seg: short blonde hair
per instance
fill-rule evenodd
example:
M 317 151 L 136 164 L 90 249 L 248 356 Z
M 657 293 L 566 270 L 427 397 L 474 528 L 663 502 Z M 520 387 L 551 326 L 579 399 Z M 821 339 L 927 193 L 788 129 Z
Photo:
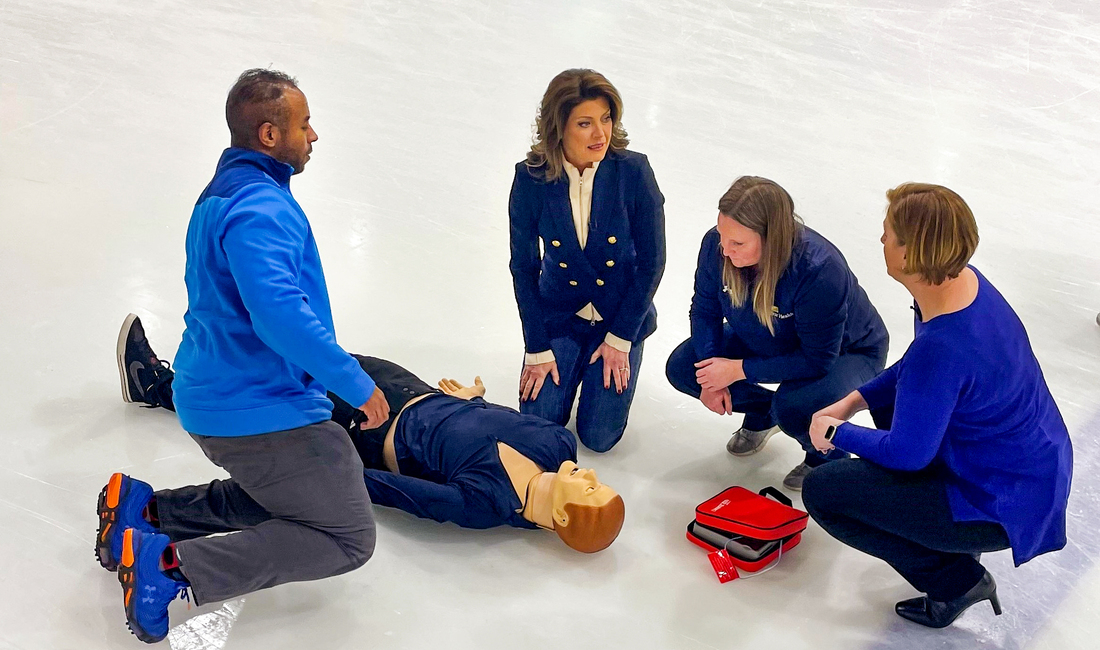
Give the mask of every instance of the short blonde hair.
M 973 214 L 964 200 L 955 192 L 943 186 L 920 183 L 905 183 L 887 191 L 888 206 L 886 216 L 888 222 L 896 234 L 900 244 L 907 247 L 904 271 L 908 274 L 916 274 L 924 281 L 934 285 L 958 277 L 973 255 L 979 242 L 978 230 Z

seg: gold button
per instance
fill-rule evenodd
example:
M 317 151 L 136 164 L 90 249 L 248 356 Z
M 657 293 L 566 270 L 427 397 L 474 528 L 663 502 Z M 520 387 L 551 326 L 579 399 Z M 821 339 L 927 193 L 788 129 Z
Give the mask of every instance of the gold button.
M 558 264 L 560 265 L 559 266 L 564 269 L 564 268 L 568 268 L 568 267 L 567 263 L 563 262 L 562 262 Z
M 574 280 L 570 280 L 569 283 L 572 286 L 577 286 L 578 284 L 578 282 Z
M 601 279 L 597 279 L 595 283 L 599 286 L 604 286 L 605 282 Z
M 605 264 L 609 267 L 613 267 L 615 264 L 614 260 L 608 260 Z
M 614 236 L 610 236 L 607 240 L 609 244 L 614 244 L 617 242 L 617 238 Z
M 559 240 L 552 240 L 551 244 L 555 247 L 560 247 L 561 243 Z

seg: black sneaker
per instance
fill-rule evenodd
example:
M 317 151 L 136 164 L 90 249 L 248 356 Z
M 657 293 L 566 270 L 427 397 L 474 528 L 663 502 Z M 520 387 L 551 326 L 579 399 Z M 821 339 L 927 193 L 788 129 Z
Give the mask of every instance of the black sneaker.
M 152 407 L 160 406 L 172 409 L 171 392 L 170 386 L 173 373 L 168 362 L 159 359 L 150 347 L 139 317 L 131 313 L 126 318 L 120 331 L 116 347 L 116 352 L 124 401 L 129 403 L 140 402 Z

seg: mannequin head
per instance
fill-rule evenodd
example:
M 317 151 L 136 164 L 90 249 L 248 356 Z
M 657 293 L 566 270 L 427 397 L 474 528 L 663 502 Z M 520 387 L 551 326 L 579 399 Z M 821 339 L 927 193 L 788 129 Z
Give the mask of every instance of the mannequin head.
M 551 490 L 554 531 L 567 545 L 576 550 L 587 553 L 597 552 L 609 546 L 617 537 L 624 521 L 625 507 L 623 500 L 613 489 L 599 482 L 593 470 L 580 468 L 571 461 L 565 461 L 555 474 Z

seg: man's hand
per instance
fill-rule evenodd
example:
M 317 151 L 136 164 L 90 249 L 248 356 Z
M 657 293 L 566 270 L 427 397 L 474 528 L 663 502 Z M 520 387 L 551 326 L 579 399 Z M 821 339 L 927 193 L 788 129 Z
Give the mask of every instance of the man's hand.
M 694 364 L 697 369 L 696 375 L 698 383 L 704 391 L 715 391 L 726 388 L 736 382 L 746 379 L 742 360 L 735 360 L 716 357 L 712 357 L 701 361 Z
M 722 415 L 727 415 L 732 414 L 732 402 L 730 392 L 728 388 L 722 388 L 716 391 L 712 391 L 705 389 L 701 392 L 700 400 L 708 409 L 717 414 Z
M 438 382 L 438 386 L 445 394 L 467 400 L 477 397 L 484 397 L 486 390 L 479 375 L 474 378 L 474 385 L 469 387 L 465 386 L 453 379 L 443 378 Z
M 590 360 L 590 365 L 595 363 L 598 359 L 603 358 L 603 380 L 605 389 L 609 389 L 611 385 L 611 380 L 613 376 L 617 393 L 620 394 L 629 386 L 630 368 L 628 353 L 619 350 L 604 342 L 599 347 L 592 356 Z
M 546 363 L 531 365 L 525 365 L 520 377 L 519 389 L 521 402 L 536 399 L 548 374 L 557 386 L 560 382 L 556 361 Z
M 382 425 L 389 417 L 390 408 L 384 394 L 381 389 L 376 386 L 375 390 L 366 403 L 359 407 L 359 410 L 363 412 L 366 416 L 366 421 L 360 425 L 362 429 L 373 429 Z

